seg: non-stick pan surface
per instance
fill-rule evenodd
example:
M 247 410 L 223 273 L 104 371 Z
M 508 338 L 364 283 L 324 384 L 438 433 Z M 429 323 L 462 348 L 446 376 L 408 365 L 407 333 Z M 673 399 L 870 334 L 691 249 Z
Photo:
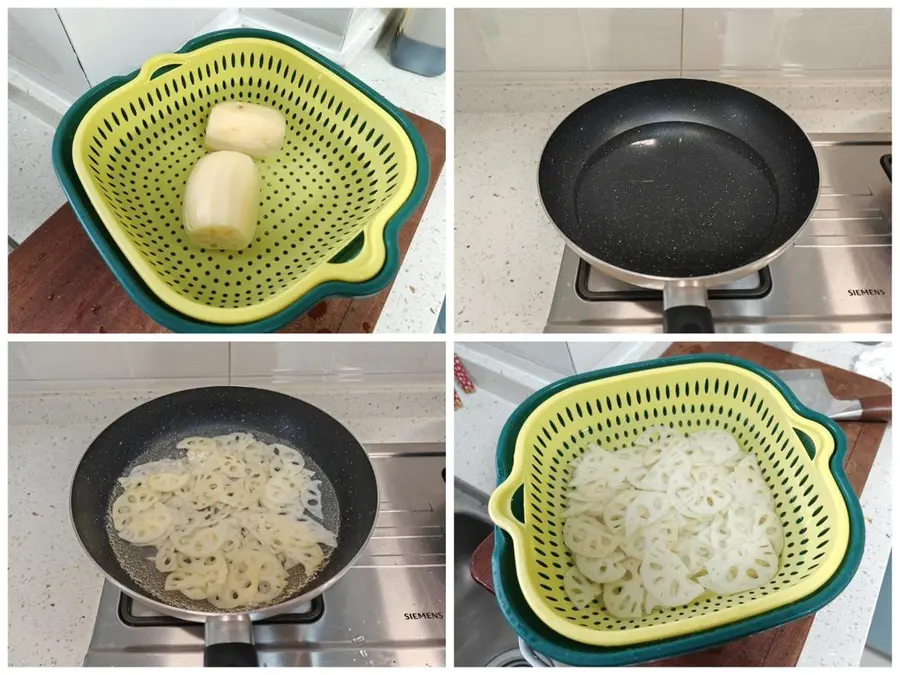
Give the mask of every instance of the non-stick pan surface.
M 184 391 L 158 398 L 130 411 L 111 424 L 93 441 L 76 469 L 71 492 L 71 508 L 74 527 L 82 545 L 107 576 L 129 594 L 157 607 L 160 611 L 196 622 L 228 613 L 201 601 L 193 601 L 178 593 L 167 592 L 161 587 L 165 575 L 156 571 L 152 562 L 144 560 L 140 550 L 116 538 L 110 522 L 110 505 L 119 490 L 117 479 L 127 474 L 134 465 L 162 458 L 183 455 L 175 447 L 178 441 L 189 436 L 214 436 L 246 431 L 265 443 L 279 442 L 299 450 L 323 482 L 323 509 L 326 527 L 337 528 L 338 546 L 312 580 L 303 579 L 300 566 L 291 572 L 287 593 L 273 603 L 244 613 L 254 620 L 276 615 L 323 592 L 343 574 L 361 552 L 373 531 L 378 505 L 378 491 L 373 469 L 364 449 L 345 427 L 321 410 L 302 401 L 276 392 L 242 387 L 211 387 Z
M 627 85 L 594 98 L 569 115 L 554 132 L 545 147 L 539 166 L 539 191 L 547 213 L 564 236 L 588 261 L 617 268 L 633 283 L 660 288 L 663 280 L 716 276 L 750 265 L 785 246 L 798 232 L 812 212 L 818 194 L 819 174 L 815 153 L 805 134 L 787 114 L 759 96 L 729 85 L 692 79 L 665 79 Z

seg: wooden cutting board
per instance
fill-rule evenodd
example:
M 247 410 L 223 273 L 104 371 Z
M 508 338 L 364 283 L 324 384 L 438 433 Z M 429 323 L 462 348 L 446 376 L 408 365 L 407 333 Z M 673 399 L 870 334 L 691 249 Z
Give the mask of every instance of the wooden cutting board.
M 785 625 L 710 649 L 641 665 L 668 666 L 774 666 L 791 667 L 796 666 L 813 621 L 814 614 Z M 746 359 L 771 370 L 804 369 L 821 369 L 832 394 L 838 399 L 856 399 L 864 396 L 890 394 L 892 389 L 883 383 L 860 375 L 759 343 L 676 343 L 665 352 L 664 356 L 706 353 L 722 353 Z M 840 422 L 847 437 L 849 447 L 844 469 L 858 497 L 861 494 L 887 426 L 884 422 Z M 491 561 L 494 539 L 492 533 L 476 550 L 472 557 L 470 569 L 473 577 L 479 584 L 492 591 Z
M 133 302 L 105 264 L 85 233 L 68 203 L 56 212 L 8 256 L 9 284 L 9 333 L 160 333 L 168 331 L 151 319 Z M 355 299 L 336 298 L 325 300 L 280 331 L 290 333 L 367 333 L 373 331 L 394 282 L 375 296 Z M 405 113 L 422 135 L 426 146 L 430 167 L 429 185 L 423 202 L 402 227 L 399 236 L 401 263 L 405 256 L 444 164 L 446 156 L 445 130 L 440 125 L 410 113 Z
M 796 666 L 814 618 L 811 614 L 794 622 L 711 649 L 653 663 L 648 665 L 681 666 Z M 878 381 L 760 343 L 675 343 L 665 352 L 664 356 L 706 353 L 722 353 L 746 359 L 771 370 L 804 369 L 821 369 L 832 394 L 839 399 L 855 399 L 861 396 L 891 394 L 891 388 Z M 841 422 L 840 426 L 847 436 L 848 452 L 845 462 L 845 470 L 857 496 L 861 494 L 887 426 L 883 423 Z

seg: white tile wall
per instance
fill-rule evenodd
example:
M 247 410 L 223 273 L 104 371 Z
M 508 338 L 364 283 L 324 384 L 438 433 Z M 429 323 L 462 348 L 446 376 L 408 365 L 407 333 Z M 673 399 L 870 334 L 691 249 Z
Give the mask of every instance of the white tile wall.
M 228 377 L 228 343 L 42 343 L 10 343 L 9 348 L 9 381 L 56 381 L 122 379 L 155 379 L 189 377 L 199 378 Z
M 891 66 L 891 9 L 691 9 L 684 12 L 684 69 L 689 70 L 717 70 L 721 69 L 802 71 L 809 70 L 889 70 Z
M 419 374 L 440 375 L 445 372 L 445 348 L 443 343 L 243 343 L 232 343 L 231 364 L 232 377 L 262 377 L 272 375 L 310 376 L 315 375 L 389 374 Z
M 677 9 L 659 9 L 601 10 L 577 10 L 588 57 L 588 70 L 613 70 L 636 71 L 677 70 L 681 62 L 681 43 L 682 11 Z
M 52 382 L 76 382 L 95 383 L 112 380 L 166 380 L 180 378 L 206 379 L 223 378 L 260 378 L 291 376 L 401 375 L 414 377 L 421 375 L 432 381 L 445 373 L 445 347 L 443 343 L 242 343 L 167 343 L 11 343 L 9 347 L 9 378 L 12 387 L 29 388 L 29 383 Z
M 612 343 L 608 342 L 598 343 L 579 343 L 568 343 L 568 348 L 572 362 L 574 365 L 576 372 L 582 373 L 600 367 L 604 359 L 622 346 L 622 343 Z
M 512 72 L 632 71 L 690 73 L 731 71 L 804 72 L 843 71 L 888 72 L 891 66 L 891 9 L 798 9 L 458 9 L 455 17 L 456 69 L 461 72 L 507 71 Z
M 57 11 L 51 8 L 18 8 L 8 10 L 8 53 L 10 66 L 54 91 L 68 97 L 78 97 L 90 87 L 79 64 L 77 56 L 68 39 Z
M 59 13 L 88 81 L 94 85 L 112 76 L 126 74 L 139 67 L 150 57 L 160 53 L 175 51 L 222 12 L 223 8 L 188 9 L 184 8 L 151 9 L 97 8 L 60 8 Z
M 456 11 L 456 69 L 463 71 L 575 71 L 598 70 L 648 70 L 679 69 L 680 62 L 681 10 L 553 9 L 462 9 Z
M 454 39 L 455 47 L 454 51 L 455 67 L 456 71 L 472 71 L 491 70 L 495 69 L 487 50 L 487 44 L 481 32 L 479 17 L 476 10 L 459 9 L 454 12 Z
M 572 375 L 575 371 L 568 347 L 565 342 L 543 342 L 541 343 L 491 343 L 495 348 L 527 360 L 561 375 Z

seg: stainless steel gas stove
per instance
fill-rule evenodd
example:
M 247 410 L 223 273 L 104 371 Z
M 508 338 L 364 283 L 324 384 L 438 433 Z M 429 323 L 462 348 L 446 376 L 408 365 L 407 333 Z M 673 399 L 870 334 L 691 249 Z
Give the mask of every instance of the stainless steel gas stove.
M 445 463 L 444 444 L 368 445 L 378 481 L 381 501 L 375 532 L 361 557 L 340 581 L 319 598 L 289 615 L 280 616 L 255 624 L 254 633 L 262 666 L 444 666 L 445 662 L 445 486 L 442 476 Z M 85 666 L 201 666 L 203 661 L 203 626 L 162 616 L 131 600 L 108 582 L 103 589 Z
M 891 134 L 815 134 L 811 136 L 820 164 L 821 190 L 815 211 L 794 246 L 767 268 L 733 284 L 710 290 L 710 305 L 719 333 L 855 332 L 860 333 L 891 332 Z M 609 278 L 582 261 L 576 253 L 566 247 L 545 332 L 618 332 L 649 333 L 662 331 L 662 295 L 657 291 L 640 289 Z

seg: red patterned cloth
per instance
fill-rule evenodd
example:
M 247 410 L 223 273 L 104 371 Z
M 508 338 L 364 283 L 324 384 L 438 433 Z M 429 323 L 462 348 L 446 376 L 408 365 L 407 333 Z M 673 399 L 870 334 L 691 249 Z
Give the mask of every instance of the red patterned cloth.
M 476 391 L 475 386 L 460 360 L 458 356 L 454 354 L 454 372 L 456 380 L 461 387 L 464 393 L 471 394 Z

